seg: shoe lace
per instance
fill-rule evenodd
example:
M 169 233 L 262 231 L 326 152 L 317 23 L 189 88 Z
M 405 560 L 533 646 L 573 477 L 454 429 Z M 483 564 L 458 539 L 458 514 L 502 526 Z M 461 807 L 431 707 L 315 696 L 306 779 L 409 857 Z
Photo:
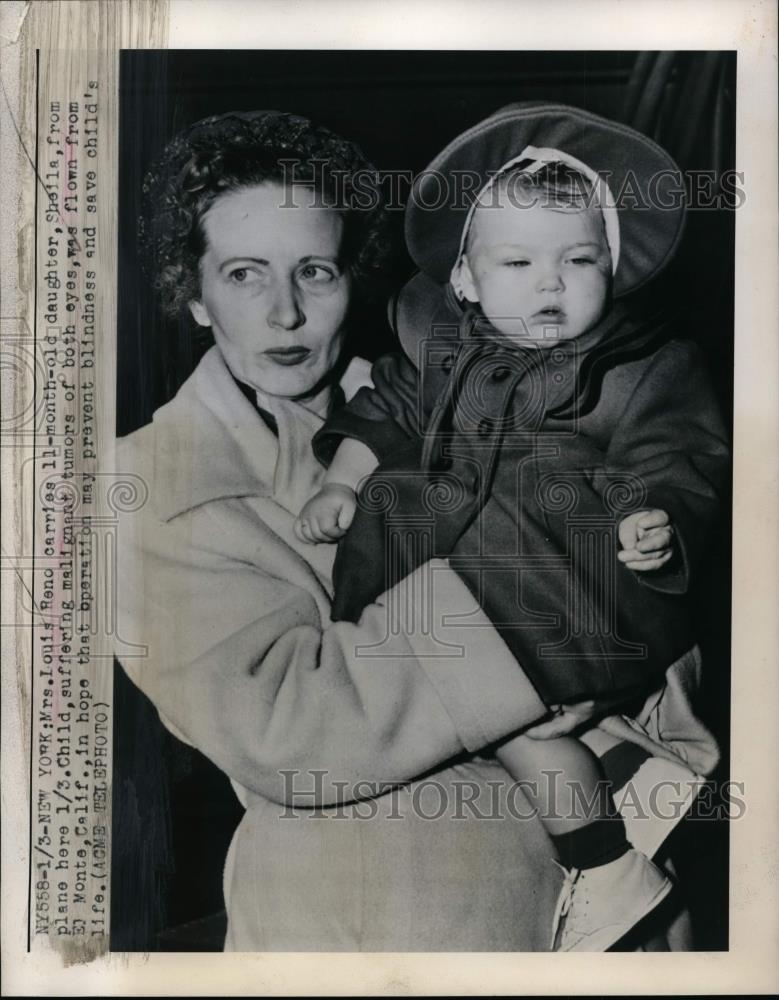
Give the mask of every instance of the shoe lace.
M 557 901 L 553 917 L 551 949 L 555 948 L 562 925 L 571 907 L 575 886 L 582 871 L 576 868 L 568 869 L 555 860 L 554 864 L 563 872 L 563 881 Z

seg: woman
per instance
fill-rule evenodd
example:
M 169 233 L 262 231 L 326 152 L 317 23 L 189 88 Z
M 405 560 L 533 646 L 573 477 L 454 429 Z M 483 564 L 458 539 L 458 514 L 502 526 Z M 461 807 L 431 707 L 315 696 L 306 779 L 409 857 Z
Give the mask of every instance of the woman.
M 307 546 L 293 532 L 294 519 L 323 477 L 309 443 L 333 404 L 368 384 L 368 365 L 344 349 L 350 313 L 384 263 L 383 220 L 369 166 L 354 146 L 302 119 L 270 111 L 206 120 L 172 141 L 150 183 L 145 245 L 168 310 L 188 309 L 216 342 L 173 400 L 118 446 L 117 468 L 144 478 L 150 501 L 121 525 L 120 635 L 147 648 L 145 658 L 124 660 L 123 666 L 175 733 L 199 749 L 229 776 L 246 810 L 229 850 L 224 879 L 230 950 L 545 950 L 558 883 L 547 836 L 498 764 L 474 752 L 543 716 L 545 708 L 457 577 L 444 562 L 427 563 L 367 608 L 358 625 L 329 620 L 333 546 Z M 574 715 L 554 721 L 554 732 L 581 719 Z M 468 612 L 468 628 L 455 623 Z

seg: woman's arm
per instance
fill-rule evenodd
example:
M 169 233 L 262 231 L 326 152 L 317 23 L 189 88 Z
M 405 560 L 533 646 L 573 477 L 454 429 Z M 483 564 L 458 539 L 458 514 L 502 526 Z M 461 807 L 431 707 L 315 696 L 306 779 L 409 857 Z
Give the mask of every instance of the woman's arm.
M 273 533 L 246 540 L 242 559 L 225 556 L 203 509 L 165 523 L 142 511 L 121 526 L 119 632 L 124 643 L 145 643 L 146 657 L 120 657 L 127 672 L 175 729 L 241 785 L 270 799 L 313 806 L 372 794 L 366 783 L 396 783 L 412 779 L 463 750 L 476 750 L 540 718 L 547 709 L 456 575 L 441 561 L 426 564 L 366 608 L 359 623 L 332 623 L 322 615 L 322 604 L 304 586 L 309 567 L 290 550 L 291 562 L 275 558 Z M 209 539 L 212 546 L 193 544 L 192 538 Z M 468 613 L 468 625 L 458 624 L 455 617 Z

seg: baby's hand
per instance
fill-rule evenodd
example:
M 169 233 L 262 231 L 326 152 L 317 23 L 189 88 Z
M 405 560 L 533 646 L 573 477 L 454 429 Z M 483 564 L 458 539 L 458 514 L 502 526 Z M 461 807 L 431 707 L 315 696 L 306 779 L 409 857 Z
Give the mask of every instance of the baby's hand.
M 618 535 L 622 550 L 618 552 L 618 559 L 632 570 L 642 572 L 656 570 L 665 564 L 673 555 L 673 528 L 667 513 L 659 509 L 637 511 L 624 518 L 618 526 Z
M 357 500 L 354 490 L 342 484 L 331 483 L 326 485 L 305 504 L 294 525 L 295 535 L 302 541 L 313 543 L 336 541 L 343 536 L 352 522 L 356 508 Z

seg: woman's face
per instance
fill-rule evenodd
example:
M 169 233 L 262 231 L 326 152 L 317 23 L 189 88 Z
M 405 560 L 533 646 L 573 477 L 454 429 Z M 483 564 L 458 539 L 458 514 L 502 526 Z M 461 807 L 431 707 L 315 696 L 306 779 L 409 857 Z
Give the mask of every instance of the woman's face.
M 340 256 L 343 219 L 334 209 L 313 206 L 309 188 L 286 189 L 275 183 L 269 182 L 220 195 L 202 218 L 207 248 L 200 261 L 201 298 L 189 306 L 198 324 L 211 327 L 218 346 L 235 377 L 268 395 L 287 398 L 306 397 L 326 376 L 338 360 L 344 337 L 343 326 L 349 302 L 350 280 Z

